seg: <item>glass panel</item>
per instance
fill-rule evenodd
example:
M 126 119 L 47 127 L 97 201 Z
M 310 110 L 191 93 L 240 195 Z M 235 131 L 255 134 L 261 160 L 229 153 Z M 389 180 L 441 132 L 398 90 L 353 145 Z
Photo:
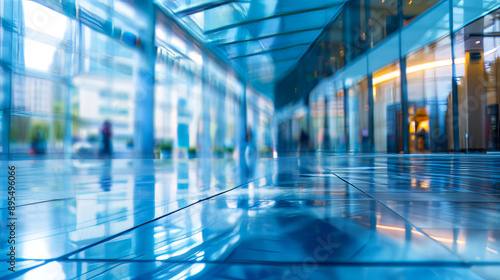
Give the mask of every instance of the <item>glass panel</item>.
M 225 116 L 226 126 L 225 145 L 229 151 L 233 150 L 237 147 L 238 143 L 238 137 L 239 125 L 238 120 L 240 116 L 239 114 L 240 106 L 240 98 L 242 94 L 242 87 L 236 77 L 230 73 L 228 73 L 225 85 L 226 85 Z
M 369 34 L 370 27 L 368 24 L 368 20 L 370 16 L 368 8 L 369 6 L 368 0 L 352 0 L 345 6 L 344 13 L 349 16 L 345 16 L 345 23 L 344 23 L 346 39 L 345 43 L 347 47 L 349 55 L 348 60 L 352 60 L 359 56 L 363 52 L 373 46 Z
M 24 14 L 17 18 L 19 26 L 24 28 L 18 33 L 25 37 L 18 37 L 17 33 L 13 33 L 13 41 L 7 42 L 9 48 L 19 46 L 14 51 L 19 53 L 12 56 L 13 69 L 8 69 L 13 71 L 11 82 L 12 89 L 8 86 L 6 90 L 11 90 L 12 97 L 11 104 L 1 104 L 10 107 L 11 120 L 5 128 L 9 127 L 10 153 L 21 153 L 44 154 L 50 152 L 61 153 L 65 134 L 65 115 L 68 110 L 65 101 L 68 96 L 68 86 L 61 77 L 69 72 L 71 54 L 63 47 L 69 42 L 71 45 L 69 27 L 72 22 L 65 16 L 49 9 L 35 2 L 27 1 L 15 2 L 20 5 Z
M 453 150 L 453 134 L 452 79 L 452 66 L 450 37 L 445 38 L 422 49 L 412 54 L 407 57 L 407 69 L 409 124 L 409 149 L 411 153 L 446 152 Z
M 24 57 L 24 65 L 27 69 L 60 75 L 64 75 L 65 59 L 68 59 L 69 55 L 65 50 L 65 43 L 63 40 L 70 40 L 70 27 L 73 21 L 67 17 L 43 6 L 35 2 L 23 0 L 22 3 L 24 15 L 23 20 L 25 28 L 25 34 L 23 47 Z
M 203 59 L 199 53 L 195 46 L 193 46 L 193 51 L 190 53 L 195 53 L 198 58 L 196 63 L 190 63 L 191 67 L 191 74 L 189 88 L 189 97 L 187 101 L 189 110 L 189 148 L 191 152 L 193 156 L 193 152 L 200 151 L 203 144 L 201 138 L 202 124 L 201 117 L 202 119 L 203 107 L 202 98 L 204 85 L 201 77 L 203 64 Z
M 382 153 L 399 153 L 403 151 L 402 122 L 401 99 L 399 62 L 390 65 L 378 71 L 373 74 L 374 117 L 374 136 L 375 152 Z
M 408 24 L 413 21 L 416 17 L 423 13 L 441 1 L 442 0 L 428 0 L 422 1 L 414 0 L 416 1 L 410 0 L 403 0 L 402 2 L 403 4 L 404 26 Z
M 450 31 L 449 18 L 449 12 L 450 8 L 448 0 L 442 1 L 424 14 L 412 21 L 412 23 L 404 28 L 401 35 L 402 37 L 402 54 L 408 54 L 418 50 L 423 47 L 436 41 L 445 36 L 449 35 Z M 418 3 L 427 3 L 427 1 L 413 1 L 412 7 Z M 430 1 L 431 4 L 434 1 Z
M 10 138 L 10 151 L 13 153 L 24 153 L 29 152 L 39 154 L 44 154 L 48 152 L 62 152 L 64 136 L 65 118 L 65 95 L 67 88 L 62 84 L 50 80 L 37 78 L 21 75 L 14 75 L 13 80 L 13 91 L 12 104 L 13 108 L 11 121 Z
M 0 110 L 0 136 L 3 136 L 5 132 L 3 130 L 3 124 L 4 120 L 3 119 L 4 115 L 2 110 Z M 3 137 L 0 137 L 0 153 L 4 152 L 4 148 Z
M 370 0 L 369 4 L 370 6 L 370 16 L 369 20 L 370 30 L 370 38 L 371 46 L 375 45 L 379 42 L 398 29 L 399 22 L 398 19 L 398 0 Z
M 204 62 L 199 50 L 191 42 L 182 40 L 169 32 L 166 25 L 161 24 L 157 29 L 157 36 L 160 36 L 156 40 L 159 45 L 156 66 L 155 103 L 155 138 L 160 151 L 164 144 L 170 145 L 169 151 L 177 150 L 179 156 L 185 156 L 188 151 L 192 154 L 201 149 L 201 134 L 202 126 L 201 117 L 202 113 L 201 100 L 203 92 L 202 87 L 201 72 Z M 179 54 L 182 48 L 182 53 L 189 53 L 189 58 Z M 174 42 L 175 46 L 169 45 L 167 41 Z M 167 38 L 168 34 L 175 38 Z
M 311 127 L 312 131 L 311 136 L 311 140 L 314 144 L 314 148 L 317 150 L 325 150 L 325 135 L 324 130 L 326 126 L 326 120 L 325 115 L 326 116 L 325 98 L 323 96 L 315 97 L 311 97 L 310 106 Z
M 453 0 L 453 11 L 454 18 L 453 26 L 455 31 L 460 28 L 481 16 L 485 13 L 500 7 L 500 3 L 495 0 Z
M 476 151 L 499 150 L 499 112 L 500 89 L 498 88 L 500 57 L 498 49 L 500 45 L 498 34 L 500 27 L 499 19 L 500 13 L 498 10 L 468 25 L 457 32 L 455 49 L 457 61 L 457 75 L 459 95 L 460 135 L 460 150 Z
M 399 34 L 394 34 L 396 35 L 382 42 L 378 45 L 369 53 L 368 61 L 369 68 L 369 72 L 374 72 L 383 67 L 395 61 L 399 60 L 400 56 L 399 47 Z
M 352 87 L 349 90 L 349 140 L 350 142 L 349 147 L 351 151 L 356 153 L 363 152 L 369 152 L 370 147 L 369 143 L 368 110 L 368 80 L 365 78 L 358 82 Z
M 347 152 L 347 143 L 345 127 L 344 100 L 344 90 L 339 87 L 341 89 L 336 89 L 333 87 L 330 88 L 331 91 L 327 97 L 329 99 L 327 109 L 329 134 L 331 139 L 331 143 L 332 151 L 337 152 Z
M 151 131 L 136 126 L 154 113 L 156 142 L 172 140 L 174 148 L 196 150 L 205 144 L 209 149 L 217 147 L 236 149 L 240 114 L 239 108 L 243 91 L 242 81 L 231 70 L 225 62 L 215 58 L 212 53 L 178 25 L 159 11 L 156 26 L 149 26 L 144 6 L 133 1 L 35 1 L 0 1 L 0 11 L 6 2 L 16 5 L 9 13 L 0 16 L 9 23 L 0 29 L 2 41 L 2 59 L 5 64 L 14 66 L 0 68 L 1 89 L 12 94 L 0 94 L 1 109 L 0 128 L 2 135 L 0 145 L 2 153 L 9 136 L 13 153 L 28 153 L 41 154 L 72 151 L 73 155 L 97 156 L 103 149 L 112 149 L 121 156 L 130 155 L 139 131 Z M 271 101 L 254 92 L 251 101 L 255 143 L 264 148 L 270 147 L 270 121 L 273 110 Z M 153 89 L 147 88 L 151 69 L 146 69 L 149 57 L 148 38 L 140 37 L 150 33 L 149 28 L 156 28 L 155 98 L 149 95 Z M 284 49 L 280 52 L 265 54 L 271 63 L 273 57 L 299 57 L 301 53 L 291 49 Z M 248 11 L 249 3 L 233 3 L 226 6 L 235 10 L 238 20 L 242 20 L 242 13 Z M 291 41 L 267 39 L 263 47 L 252 49 L 257 52 Z M 154 101 L 154 112 L 143 112 L 147 105 Z M 190 1 L 183 3 L 189 6 L 208 3 L 200 1 Z M 262 75 L 273 78 L 267 71 L 258 71 Z M 267 12 L 273 15 L 275 6 Z M 196 18 L 204 22 L 203 17 Z
M 27 33 L 33 36 L 37 36 L 39 33 L 43 33 L 59 40 L 64 39 L 67 28 L 69 24 L 68 18 L 65 16 L 41 5 L 33 1 L 28 1 L 24 0 L 22 1 L 24 16 L 25 20 L 24 21 L 25 27 L 27 32 L 33 32 L 31 33 Z
M 272 137 L 271 132 L 269 128 L 271 125 L 271 120 L 273 115 L 272 102 L 267 98 L 263 96 L 259 96 L 258 100 L 259 106 L 259 116 L 258 123 L 257 144 L 258 150 L 262 155 L 269 156 L 269 153 L 272 149 Z M 308 147 L 310 146 L 310 143 L 307 143 Z
M 182 153 L 187 149 L 191 151 L 212 152 L 217 156 L 230 155 L 239 146 L 238 139 L 240 100 L 243 93 L 243 88 L 238 77 L 219 61 L 207 55 L 201 55 L 204 51 L 186 37 L 182 31 L 164 16 L 157 16 L 156 43 L 159 47 L 156 65 L 155 118 L 156 134 L 155 138 L 158 144 L 162 142 L 172 142 L 174 149 Z M 252 126 L 252 141 L 257 142 L 261 106 L 257 101 L 260 94 L 249 92 L 247 96 L 249 122 Z M 265 126 L 263 131 L 268 131 L 270 126 Z
M 102 136 L 105 122 L 110 121 L 112 134 L 112 150 L 118 152 L 131 152 L 134 129 L 134 112 L 136 104 L 135 99 L 135 85 L 133 76 L 134 68 L 139 66 L 134 63 L 137 58 L 137 51 L 86 26 L 82 26 L 81 56 L 82 72 L 72 77 L 76 93 L 72 100 L 72 111 L 74 120 L 73 129 L 75 145 L 75 150 L 79 147 L 91 147 L 97 154 L 102 147 L 99 141 Z
M 170 89 L 171 83 L 171 78 L 172 74 L 171 71 L 173 64 L 173 59 L 168 56 L 168 52 L 162 48 L 158 48 L 158 53 L 155 68 L 156 79 L 155 88 L 155 139 L 157 142 L 164 141 L 168 141 L 173 142 L 175 138 L 173 126 L 172 124 L 175 119 L 174 117 L 176 108 L 173 104 L 174 100 L 173 93 Z

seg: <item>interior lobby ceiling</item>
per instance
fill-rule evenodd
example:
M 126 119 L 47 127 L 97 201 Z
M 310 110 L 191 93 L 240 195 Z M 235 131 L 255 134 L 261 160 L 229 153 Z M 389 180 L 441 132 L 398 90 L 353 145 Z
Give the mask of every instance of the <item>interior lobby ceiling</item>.
M 291 70 L 314 42 L 328 23 L 337 15 L 347 0 L 318 0 L 312 1 L 290 0 L 156 0 L 159 5 L 169 10 L 178 17 L 179 21 L 208 46 L 226 55 L 233 65 L 243 73 L 254 88 L 267 94 L 272 95 L 275 83 Z

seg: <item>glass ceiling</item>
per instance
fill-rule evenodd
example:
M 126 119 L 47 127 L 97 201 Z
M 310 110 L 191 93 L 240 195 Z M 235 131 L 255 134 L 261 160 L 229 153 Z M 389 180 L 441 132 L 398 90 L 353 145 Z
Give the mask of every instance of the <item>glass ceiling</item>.
M 158 4 L 172 11 L 186 27 L 197 34 L 209 46 L 220 49 L 228 58 L 245 72 L 249 81 L 258 89 L 269 93 L 273 91 L 274 82 L 278 80 L 291 69 L 313 42 L 321 33 L 326 24 L 340 11 L 347 0 L 314 0 L 310 1 L 298 0 L 156 0 Z

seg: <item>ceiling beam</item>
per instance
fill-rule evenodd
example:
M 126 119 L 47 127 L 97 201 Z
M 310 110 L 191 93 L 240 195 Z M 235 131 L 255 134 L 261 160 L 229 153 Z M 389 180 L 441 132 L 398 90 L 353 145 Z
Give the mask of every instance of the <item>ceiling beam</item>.
M 466 34 L 466 38 L 475 37 L 500 37 L 500 32 L 491 32 L 489 33 L 474 33 Z
M 273 52 L 284 50 L 288 49 L 293 48 L 304 46 L 308 46 L 311 44 L 309 43 L 302 43 L 300 44 L 299 44 L 283 47 L 271 49 L 264 50 L 259 52 L 237 56 L 229 57 L 229 59 L 238 59 L 245 58 L 253 56 L 267 54 Z
M 306 51 L 302 54 L 297 63 L 299 63 L 302 58 L 312 49 L 314 45 L 318 43 L 318 41 L 320 41 L 321 34 L 325 34 L 324 33 L 328 28 L 332 26 L 332 25 L 338 17 L 342 9 L 341 7 L 328 21 L 324 26 L 324 27 L 319 36 L 312 42 L 311 43 Z M 288 74 L 293 67 L 292 67 L 287 71 L 282 71 L 281 75 L 283 77 Z M 345 3 L 341 5 L 343 7 Z
M 175 12 L 175 15 L 179 17 L 183 17 L 198 13 L 199 12 L 205 11 L 229 4 L 236 2 L 247 2 L 249 1 L 233 0 L 218 0 L 220 1 L 209 2 L 194 6 Z
M 340 3 L 337 3 L 324 6 L 307 9 L 295 11 L 280 13 L 265 17 L 257 19 L 250 20 L 238 22 L 233 24 L 230 24 L 212 29 L 203 31 L 205 35 L 206 35 L 225 30 L 245 25 L 259 22 L 272 19 L 301 14 L 324 10 L 329 9 L 335 7 L 344 5 L 344 1 Z
M 284 32 L 268 35 L 253 38 L 249 39 L 235 41 L 220 43 L 218 43 L 215 45 L 224 47 L 225 46 L 236 44 L 249 42 L 261 40 L 275 37 L 282 36 L 292 35 L 304 32 L 315 31 L 324 29 L 323 28 L 323 24 L 321 27 L 317 27 L 304 29 L 297 30 Z
M 285 63 L 293 60 L 297 60 L 301 57 L 300 56 L 296 56 L 294 57 L 278 60 L 273 60 L 272 64 Z M 247 64 L 247 68 L 249 69 L 253 69 L 260 68 L 260 67 L 255 65 L 258 63 L 250 63 L 252 64 Z M 263 64 L 258 64 L 261 65 Z

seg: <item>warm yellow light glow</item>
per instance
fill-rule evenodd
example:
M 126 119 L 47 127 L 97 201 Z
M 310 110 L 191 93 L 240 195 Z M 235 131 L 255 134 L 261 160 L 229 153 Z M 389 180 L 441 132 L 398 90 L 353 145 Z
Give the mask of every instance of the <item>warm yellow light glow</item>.
M 409 74 L 425 70 L 437 68 L 439 67 L 450 66 L 452 65 L 452 60 L 450 59 L 446 59 L 444 60 L 440 60 L 422 64 L 409 67 L 407 67 L 407 74 Z
M 376 88 L 377 87 L 373 86 L 373 99 L 376 100 L 377 92 Z
M 411 187 L 416 187 L 416 182 L 417 182 L 416 178 L 412 178 L 410 179 L 411 181 Z
M 411 133 L 415 133 L 415 122 L 413 121 L 410 122 L 409 132 Z
M 400 227 L 396 227 L 380 225 L 376 225 L 376 228 L 391 230 L 398 231 L 402 231 L 402 232 L 406 231 L 405 229 Z M 449 238 L 439 237 L 430 235 L 430 237 L 437 241 L 445 242 L 449 243 L 453 243 L 454 241 L 453 239 Z M 463 240 L 456 240 L 457 244 L 463 245 L 466 242 Z M 411 232 L 417 234 L 422 235 L 424 235 L 416 230 L 411 230 Z
M 465 57 L 461 58 L 456 58 L 455 60 L 455 64 L 465 64 L 465 60 L 466 61 Z
M 428 189 L 430 186 L 429 182 L 425 181 L 421 181 L 419 187 L 424 189 Z
M 409 67 L 407 67 L 407 74 L 415 73 L 420 71 L 437 68 L 447 66 L 452 66 L 452 59 L 445 59 L 443 60 L 439 60 L 427 63 L 417 65 Z M 396 70 L 378 77 L 373 77 L 373 84 L 374 86 L 379 84 L 396 78 L 400 76 L 400 71 Z M 463 58 L 455 58 L 455 64 L 465 64 L 465 57 Z
M 383 76 L 375 77 L 373 79 L 373 84 L 374 86 L 386 81 L 388 81 L 396 78 L 400 76 L 400 71 L 398 70 L 391 72 L 387 74 L 381 75 Z
M 429 236 L 432 238 L 437 241 L 449 243 L 453 243 L 454 241 L 454 240 L 450 238 L 446 238 L 434 236 Z M 456 240 L 457 244 L 465 244 L 465 241 L 461 240 Z
M 404 228 L 396 227 L 388 226 L 380 225 L 376 225 L 376 228 L 385 229 L 389 230 L 402 231 L 404 232 L 405 230 Z
M 425 129 L 428 133 L 429 129 L 429 121 L 425 120 L 427 121 L 421 121 L 418 126 L 417 131 L 419 132 L 423 129 Z

